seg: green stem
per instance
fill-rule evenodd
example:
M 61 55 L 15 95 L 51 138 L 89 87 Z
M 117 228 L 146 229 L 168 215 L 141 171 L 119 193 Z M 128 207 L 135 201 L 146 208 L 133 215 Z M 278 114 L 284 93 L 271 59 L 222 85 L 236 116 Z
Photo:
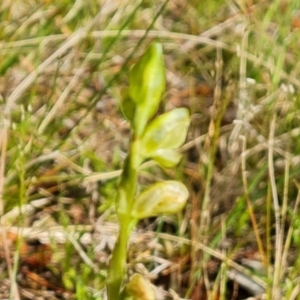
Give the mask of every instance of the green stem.
M 116 200 L 116 205 L 120 227 L 119 235 L 113 251 L 108 273 L 107 285 L 108 293 L 108 300 L 119 300 L 125 271 L 127 254 L 127 247 L 130 235 L 133 229 L 136 224 L 136 220 L 131 217 L 131 213 L 134 202 L 135 192 L 136 194 L 137 178 L 137 169 L 140 163 L 141 163 L 138 148 L 138 142 L 133 140 L 131 144 L 130 151 L 124 163 L 123 171 L 119 185 Z
M 110 263 L 108 279 L 107 283 L 108 293 L 108 299 L 113 300 L 113 299 L 118 300 L 121 290 L 125 269 L 126 265 L 127 249 L 127 244 L 129 239 L 130 233 L 130 227 L 131 227 L 129 223 L 125 224 L 122 222 L 118 239 L 112 254 L 112 257 Z

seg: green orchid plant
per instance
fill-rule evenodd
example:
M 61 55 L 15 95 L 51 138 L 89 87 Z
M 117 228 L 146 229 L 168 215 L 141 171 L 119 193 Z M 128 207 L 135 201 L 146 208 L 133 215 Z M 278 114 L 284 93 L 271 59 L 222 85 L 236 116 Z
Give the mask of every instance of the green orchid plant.
M 158 43 L 152 43 L 140 59 L 131 70 L 129 74 L 129 86 L 122 99 L 122 110 L 125 117 L 130 123 L 132 131 L 132 135 L 128 153 L 124 163 L 123 170 L 119 183 L 116 198 L 116 209 L 120 227 L 118 238 L 113 251 L 108 271 L 107 290 L 109 300 L 129 299 L 134 300 L 155 300 L 155 295 L 151 285 L 141 274 L 134 274 L 127 284 L 124 283 L 128 242 L 131 234 L 139 220 L 157 215 L 176 213 L 183 209 L 189 195 L 187 188 L 180 182 L 172 180 L 155 183 L 139 193 L 137 192 L 138 168 L 146 159 L 152 159 L 163 167 L 173 167 L 180 162 L 181 155 L 176 151 L 185 141 L 190 120 L 189 111 L 185 108 L 178 108 L 165 113 L 159 116 L 154 117 L 158 110 L 162 95 L 165 89 L 165 71 L 162 45 Z

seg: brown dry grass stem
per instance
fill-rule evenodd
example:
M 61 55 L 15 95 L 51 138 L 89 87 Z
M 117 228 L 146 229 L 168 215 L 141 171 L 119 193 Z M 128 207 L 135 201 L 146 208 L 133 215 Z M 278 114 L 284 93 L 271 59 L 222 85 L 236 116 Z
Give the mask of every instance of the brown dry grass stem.
M 261 259 L 266 272 L 267 272 L 269 259 L 268 258 L 265 250 L 263 244 L 263 242 L 260 235 L 259 228 L 254 211 L 253 207 L 252 202 L 249 195 L 249 189 L 247 175 L 246 160 L 246 156 L 242 154 L 241 167 L 244 192 L 247 204 L 249 214 L 252 224 L 253 229 L 261 258 Z M 242 137 L 242 149 L 243 153 L 245 153 L 247 141 L 246 137 Z
M 276 300 L 280 300 L 282 296 L 280 285 L 280 279 L 282 270 L 281 267 L 281 261 L 283 245 L 284 233 L 281 221 L 281 213 L 282 213 L 278 197 L 277 187 L 275 179 L 275 174 L 273 154 L 274 148 L 274 140 L 276 121 L 276 115 L 274 114 L 272 119 L 270 123 L 269 146 L 268 157 L 268 163 L 270 183 L 271 187 L 273 203 L 274 210 L 275 224 L 276 235 L 275 236 L 275 255 L 274 272 L 272 292 L 272 299 Z

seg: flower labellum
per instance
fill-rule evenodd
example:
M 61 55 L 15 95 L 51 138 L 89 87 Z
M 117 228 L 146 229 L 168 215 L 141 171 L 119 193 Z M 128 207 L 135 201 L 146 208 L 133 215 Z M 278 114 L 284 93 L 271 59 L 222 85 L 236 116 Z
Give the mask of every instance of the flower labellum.
M 136 198 L 132 213 L 132 216 L 137 219 L 141 219 L 159 215 L 164 214 L 169 214 L 176 213 L 182 210 L 187 200 L 189 193 L 185 185 L 178 181 L 174 181 L 170 180 L 170 181 L 159 182 L 152 185 L 139 194 Z

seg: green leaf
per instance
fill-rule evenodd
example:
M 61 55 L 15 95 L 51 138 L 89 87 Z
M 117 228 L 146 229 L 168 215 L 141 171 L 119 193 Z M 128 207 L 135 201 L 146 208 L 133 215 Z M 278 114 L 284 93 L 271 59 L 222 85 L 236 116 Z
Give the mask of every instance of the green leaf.
M 152 185 L 139 194 L 136 199 L 133 207 L 132 216 L 137 219 L 141 219 L 162 214 L 169 214 L 176 213 L 183 209 L 189 195 L 189 193 L 185 185 L 180 182 L 171 180 L 169 181 L 159 182 Z
M 158 43 L 151 44 L 135 66 L 131 70 L 129 74 L 129 95 L 131 99 L 136 105 L 133 127 L 137 136 L 140 136 L 143 132 L 149 120 L 157 111 L 163 93 L 165 88 L 165 71 L 162 45 Z
M 188 109 L 184 108 L 177 108 L 166 113 L 156 118 L 148 125 L 142 138 L 142 142 L 144 149 L 145 156 L 149 157 L 156 156 L 157 151 L 161 149 L 175 149 L 182 145 L 186 138 L 188 127 L 190 122 L 189 117 L 189 113 Z

